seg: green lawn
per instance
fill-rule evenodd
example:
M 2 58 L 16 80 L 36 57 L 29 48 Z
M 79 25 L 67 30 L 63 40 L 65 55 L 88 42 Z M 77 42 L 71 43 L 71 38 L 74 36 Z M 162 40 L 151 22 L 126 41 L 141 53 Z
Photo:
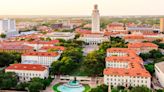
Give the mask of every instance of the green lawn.
M 53 86 L 53 90 L 56 92 L 61 92 L 57 90 L 57 87 L 61 84 L 59 83 Z
M 84 85 L 85 89 L 84 92 L 89 92 L 91 89 L 89 85 Z
M 61 83 L 57 83 L 59 84 L 54 85 L 52 89 L 56 92 L 59 92 L 61 91 L 58 91 L 57 87 L 60 85 L 61 85 Z M 84 92 L 89 92 L 90 90 L 90 86 L 88 85 L 84 85 L 85 88 Z

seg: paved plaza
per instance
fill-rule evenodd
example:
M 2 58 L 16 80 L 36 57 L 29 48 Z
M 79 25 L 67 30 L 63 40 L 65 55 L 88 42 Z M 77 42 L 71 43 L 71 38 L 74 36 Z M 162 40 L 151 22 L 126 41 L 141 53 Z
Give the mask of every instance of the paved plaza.
M 98 45 L 86 45 L 83 50 L 83 55 L 85 56 L 90 52 L 95 51 L 93 50 L 98 50 L 99 49 Z

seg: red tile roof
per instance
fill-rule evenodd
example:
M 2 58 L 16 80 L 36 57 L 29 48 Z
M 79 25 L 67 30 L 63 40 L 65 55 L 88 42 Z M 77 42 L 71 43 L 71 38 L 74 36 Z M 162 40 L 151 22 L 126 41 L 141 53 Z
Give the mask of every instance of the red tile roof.
M 133 68 L 128 69 L 122 68 L 108 68 L 104 69 L 104 72 L 102 72 L 106 75 L 112 75 L 125 76 L 133 76 L 138 77 L 136 76 L 145 77 L 151 77 L 150 73 L 145 69 L 141 69 L 135 68 L 131 69 Z
M 130 43 L 128 44 L 128 48 L 136 48 L 149 47 L 158 48 L 158 45 L 148 42 L 144 42 L 146 43 Z
M 65 49 L 65 47 L 61 46 L 44 46 L 40 49 L 43 50 L 47 50 L 52 49 L 64 51 Z
M 81 29 L 78 28 L 78 30 L 77 28 L 75 32 L 81 34 L 87 34 L 91 33 L 91 30 L 87 30 Z
M 36 71 L 43 71 L 47 69 L 46 67 L 42 65 L 32 64 L 13 64 L 9 66 L 4 70 L 26 70 L 29 71 L 27 70 Z
M 59 43 L 59 40 L 55 40 L 47 41 L 42 41 L 40 40 L 38 41 L 35 40 L 27 43 L 32 44 L 54 44 Z
M 136 51 L 128 48 L 111 48 L 107 49 L 107 52 L 117 52 L 130 53 L 136 53 Z
M 55 52 L 28 52 L 21 55 L 24 56 L 41 56 L 54 57 L 59 55 L 59 53 Z
M 33 50 L 33 47 L 24 45 L 18 45 L 20 44 L 16 45 L 0 45 L 0 49 L 7 50 Z
M 125 36 L 124 39 L 145 39 L 143 35 L 127 35 L 129 36 Z

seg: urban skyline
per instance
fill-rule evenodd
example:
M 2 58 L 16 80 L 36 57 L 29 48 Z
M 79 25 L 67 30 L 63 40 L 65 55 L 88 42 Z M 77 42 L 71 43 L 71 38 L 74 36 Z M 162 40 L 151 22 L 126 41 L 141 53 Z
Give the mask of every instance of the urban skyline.
M 19 92 L 19 91 L 38 92 L 42 91 L 43 92 L 164 92 L 164 20 L 164 16 L 131 16 L 133 17 L 123 16 L 103 17 L 103 12 L 109 10 L 116 10 L 107 5 L 107 1 L 101 2 L 97 0 L 89 1 L 85 7 L 84 2 L 69 0 L 70 1 L 60 0 L 55 4 L 50 0 L 44 3 L 43 0 L 28 1 L 18 0 L 12 1 L 6 5 L 8 0 L 3 3 L 7 8 L 13 7 L 12 9 L 6 12 L 12 13 L 10 16 L 15 14 L 17 10 L 23 10 L 22 14 L 34 13 L 28 17 L 24 15 L 17 15 L 13 17 L 9 17 L 6 15 L 0 15 L 4 19 L 0 19 L 0 91 L 4 92 L 4 90 Z M 155 5 L 154 0 L 134 1 L 125 0 L 121 2 L 117 0 L 117 9 L 121 8 L 126 10 L 126 7 L 136 13 L 141 7 L 142 12 L 149 10 L 150 14 L 156 14 L 155 12 L 151 12 L 157 9 L 162 13 L 163 10 L 160 10 L 160 5 L 156 5 L 156 8 L 152 7 L 152 11 L 149 7 Z M 42 10 L 49 14 L 53 14 L 53 7 L 58 7 L 58 12 L 66 14 L 74 14 L 74 12 L 80 14 L 84 13 L 86 16 L 90 12 L 89 17 L 75 17 L 70 15 L 60 16 L 59 15 L 49 16 L 40 15 Z M 130 14 L 128 13 L 118 12 L 121 14 Z M 145 1 L 148 1 L 148 5 L 145 5 Z M 90 10 L 90 4 L 97 2 L 93 4 Z M 127 1 L 129 6 L 124 5 Z M 52 4 L 49 6 L 45 6 L 50 3 Z M 14 6 L 18 4 L 18 8 Z M 52 11 L 46 10 L 48 9 L 52 9 Z M 20 3 L 15 4 L 16 1 Z M 8 4 L 12 6 L 7 7 Z M 30 6 L 26 7 L 26 5 L 32 5 Z M 30 8 L 29 12 L 26 11 Z M 2 6 L 0 5 L 0 11 Z M 84 12 L 81 8 L 84 8 Z M 137 13 L 141 15 L 143 13 Z M 64 17 L 66 16 L 72 16 L 70 17 Z M 22 4 L 26 3 L 25 6 Z M 112 5 L 115 6 L 114 2 Z M 127 6 L 123 7 L 120 5 Z

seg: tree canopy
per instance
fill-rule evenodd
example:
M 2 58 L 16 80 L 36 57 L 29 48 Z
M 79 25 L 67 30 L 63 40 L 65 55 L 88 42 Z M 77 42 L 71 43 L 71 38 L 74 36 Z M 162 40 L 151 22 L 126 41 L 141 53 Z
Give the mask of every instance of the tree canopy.
M 8 53 L 4 52 L 0 52 L 0 67 L 9 66 L 7 65 L 11 64 L 15 62 L 21 62 L 21 54 L 16 52 Z
M 144 86 L 136 86 L 138 87 L 133 87 L 130 92 L 152 92 L 152 90 Z
M 8 73 L 4 73 L 0 74 L 0 89 L 9 89 L 13 88 L 17 85 L 18 79 L 17 75 L 15 73 L 11 72 L 6 72 Z
M 97 86 L 96 88 L 92 88 L 91 91 L 88 92 L 108 92 L 108 86 L 103 84 L 104 85 Z

